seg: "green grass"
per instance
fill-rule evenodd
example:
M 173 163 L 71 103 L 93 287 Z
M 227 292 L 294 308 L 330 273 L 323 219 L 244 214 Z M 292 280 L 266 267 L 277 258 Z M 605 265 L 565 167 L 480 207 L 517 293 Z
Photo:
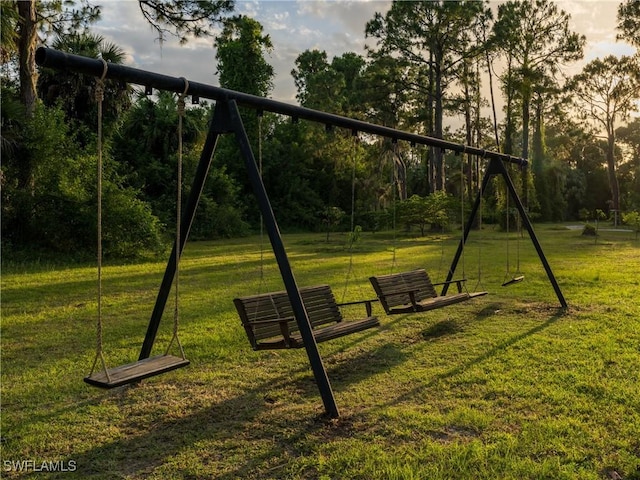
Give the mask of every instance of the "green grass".
M 319 345 L 342 416 L 338 420 L 327 420 L 304 351 L 252 352 L 231 303 L 234 297 L 283 288 L 271 251 L 266 252 L 264 281 L 260 280 L 259 238 L 189 244 L 182 263 L 180 337 L 192 365 L 133 386 L 107 391 L 96 390 L 82 383 L 95 354 L 96 289 L 95 266 L 52 267 L 42 264 L 5 266 L 2 276 L 2 478 L 144 478 L 225 479 L 248 478 L 343 479 L 573 479 L 640 478 L 640 246 L 631 233 L 602 232 L 597 243 L 559 225 L 540 225 L 535 228 L 570 308 L 563 313 L 528 237 L 520 242 L 520 267 L 526 281 L 505 288 L 505 234 L 488 227 L 481 233 L 472 231 L 463 261 L 468 284 L 491 292 L 475 301 L 421 314 L 386 317 L 378 305 L 374 306 L 383 326 Z M 349 259 L 344 237 L 336 234 L 327 245 L 323 235 L 288 235 L 284 238 L 299 285 L 330 283 L 339 301 L 373 297 L 367 276 L 390 272 L 395 244 L 396 271 L 423 266 L 439 281 L 444 277 L 460 237 L 455 233 L 421 238 L 402 236 L 395 242 L 389 234 L 365 234 L 355 250 L 353 272 L 345 290 Z M 160 261 L 104 267 L 104 350 L 110 367 L 136 359 L 165 265 Z M 56 462 L 75 471 L 37 474 L 8 468 L 19 461 Z M 173 304 L 170 299 L 156 345 L 160 354 L 170 340 Z M 511 268 L 515 269 L 516 235 L 510 234 Z M 354 308 L 346 313 L 354 318 L 365 313 Z

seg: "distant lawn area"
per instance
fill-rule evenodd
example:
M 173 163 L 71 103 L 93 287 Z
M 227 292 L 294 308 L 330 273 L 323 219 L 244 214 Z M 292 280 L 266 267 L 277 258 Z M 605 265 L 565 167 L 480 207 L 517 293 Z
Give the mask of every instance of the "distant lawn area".
M 373 306 L 382 326 L 318 345 L 341 412 L 340 419 L 328 420 L 304 350 L 252 351 L 233 304 L 234 297 L 284 289 L 267 239 L 262 263 L 259 237 L 187 244 L 180 277 L 180 338 L 191 365 L 132 386 L 103 391 L 84 384 L 95 354 L 97 298 L 95 265 L 4 264 L 2 274 L 1 468 L 3 478 L 242 479 L 640 479 L 640 243 L 631 232 L 601 230 L 598 240 L 558 224 L 534 226 L 570 309 L 563 312 L 527 234 L 519 242 L 512 231 L 508 243 L 510 273 L 506 271 L 507 235 L 490 225 L 472 233 L 455 276 L 466 275 L 469 290 L 486 289 L 490 295 L 426 313 L 386 316 L 378 303 Z M 301 234 L 283 236 L 299 286 L 330 283 L 339 302 L 375 297 L 368 276 L 424 267 L 436 281 L 444 280 L 461 234 L 459 230 L 422 237 L 410 234 L 364 233 L 354 248 L 352 268 L 344 234 Z M 109 367 L 136 360 L 167 260 L 163 260 L 131 263 L 108 263 L 103 270 L 103 345 Z M 173 298 L 169 299 L 154 353 L 164 353 L 172 334 Z M 503 288 L 502 282 L 517 270 L 517 249 L 522 282 Z M 363 308 L 347 309 L 348 317 L 363 316 Z

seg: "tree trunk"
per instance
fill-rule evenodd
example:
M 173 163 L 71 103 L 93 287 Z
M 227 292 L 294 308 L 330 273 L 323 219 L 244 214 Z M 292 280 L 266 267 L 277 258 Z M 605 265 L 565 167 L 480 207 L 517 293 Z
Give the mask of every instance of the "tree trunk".
M 508 60 L 507 71 L 506 91 L 507 91 L 505 119 L 504 146 L 504 154 L 513 155 L 513 133 L 515 129 L 513 125 L 513 76 L 511 72 L 511 59 Z
M 533 176 L 536 200 L 539 206 L 542 220 L 551 220 L 551 206 L 549 202 L 550 193 L 550 189 L 545 176 L 545 157 L 544 136 L 543 111 L 542 98 L 539 93 L 533 103 L 534 108 L 532 148 L 531 157 L 531 169 Z
M 38 40 L 36 6 L 35 0 L 16 1 L 19 17 L 17 25 L 18 35 L 19 78 L 20 84 L 20 100 L 25 110 L 25 116 L 29 119 L 33 117 L 35 110 L 37 95 L 36 87 L 37 77 L 35 58 L 35 52 Z M 17 233 L 17 238 L 26 243 L 31 241 L 31 229 L 34 213 L 33 209 L 35 190 L 35 182 L 33 160 L 28 153 L 24 152 L 18 164 L 18 183 L 21 190 L 27 194 L 17 205 L 17 215 L 22 225 L 21 231 Z
M 16 1 L 19 15 L 18 28 L 19 40 L 18 40 L 20 92 L 21 101 L 24 106 L 27 117 L 32 117 L 34 112 L 37 97 L 36 84 L 38 75 L 35 60 L 35 53 L 38 41 L 37 30 L 37 24 L 36 5 L 35 0 Z
M 433 57 L 433 53 L 429 52 L 429 78 L 427 104 L 427 119 L 426 130 L 428 136 L 434 136 L 433 110 L 434 108 L 434 80 Z M 435 153 L 435 148 L 430 146 L 428 150 L 427 156 L 429 179 L 429 193 L 432 193 L 436 191 L 436 182 Z
M 483 141 L 481 115 L 482 107 L 480 63 L 479 56 L 476 61 L 475 84 L 475 90 L 474 94 L 475 98 L 475 137 L 473 145 L 477 147 L 481 147 Z M 473 162 L 471 156 L 469 159 L 469 194 L 471 199 L 471 194 L 476 186 L 479 190 L 480 177 L 476 174 L 474 176 L 474 164 L 478 165 L 478 156 Z M 497 151 L 499 151 L 499 144 L 496 145 Z
M 465 140 L 467 145 L 473 145 L 473 131 L 471 105 L 472 100 L 469 85 L 469 74 L 468 61 L 465 60 L 463 67 L 464 89 L 464 106 L 465 128 L 466 137 Z M 472 190 L 471 187 L 471 155 L 467 155 L 460 158 L 461 163 L 467 162 L 467 167 L 464 173 L 465 177 L 466 189 L 470 196 Z M 465 188 L 463 186 L 461 193 L 461 197 L 464 198 L 464 192 Z
M 531 97 L 530 93 L 529 86 L 525 86 L 523 90 L 522 107 L 522 123 L 523 127 L 522 140 L 522 158 L 528 160 L 529 154 L 529 135 L 530 113 L 530 101 Z M 525 208 L 528 208 L 529 204 L 528 179 L 529 175 L 529 167 L 525 165 L 522 169 L 522 201 Z
M 537 97 L 534 106 L 534 128 L 532 144 L 532 155 L 531 164 L 534 175 L 541 177 L 545 169 L 545 146 L 543 112 L 544 107 L 542 96 Z
M 435 107 L 434 130 L 434 136 L 439 139 L 443 138 L 443 103 L 442 80 L 442 76 L 440 60 L 437 57 L 434 65 L 435 73 Z M 442 149 L 436 147 L 435 152 L 436 180 L 436 191 L 446 191 L 446 171 L 444 161 L 444 155 Z
M 619 199 L 620 196 L 619 185 L 617 177 L 615 161 L 615 133 L 613 128 L 609 128 L 607 142 L 608 142 L 606 156 L 608 170 L 608 174 L 612 198 L 612 206 L 611 208 L 619 212 L 620 208 Z

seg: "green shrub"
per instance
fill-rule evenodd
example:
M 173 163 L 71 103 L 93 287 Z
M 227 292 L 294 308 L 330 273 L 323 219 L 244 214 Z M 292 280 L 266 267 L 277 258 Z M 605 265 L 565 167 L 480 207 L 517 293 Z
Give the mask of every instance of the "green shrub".
M 136 192 L 132 189 L 121 189 L 112 184 L 104 185 L 103 200 L 103 252 L 106 257 L 130 258 L 138 256 L 147 251 L 152 251 L 159 254 L 167 245 L 162 236 L 162 227 L 157 217 L 152 214 L 150 206 L 136 197 Z
M 596 227 L 588 223 L 584 226 L 582 233 L 582 235 L 587 236 L 596 236 L 597 232 Z
M 632 228 L 635 233 L 635 237 L 637 240 L 640 233 L 640 212 L 636 211 L 632 211 L 622 215 L 622 219 L 624 223 L 632 227 Z

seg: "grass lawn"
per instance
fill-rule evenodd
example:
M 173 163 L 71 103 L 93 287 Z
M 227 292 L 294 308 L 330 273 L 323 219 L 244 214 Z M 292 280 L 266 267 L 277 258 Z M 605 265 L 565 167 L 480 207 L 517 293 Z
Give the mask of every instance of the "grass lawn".
M 2 274 L 2 441 L 2 478 L 261 479 L 640 479 L 640 244 L 631 233 L 602 231 L 597 242 L 561 225 L 538 225 L 535 229 L 570 308 L 563 312 L 527 235 L 520 243 L 520 267 L 525 282 L 501 288 L 506 272 L 506 234 L 487 226 L 483 232 L 472 232 L 463 259 L 470 289 L 486 289 L 490 294 L 473 301 L 425 313 L 386 317 L 379 304 L 373 306 L 382 326 L 319 345 L 342 417 L 327 420 L 304 350 L 252 352 L 234 308 L 232 298 L 283 288 L 271 251 L 266 252 L 263 281 L 260 277 L 260 243 L 258 237 L 189 244 L 181 267 L 180 338 L 192 365 L 130 386 L 102 392 L 83 383 L 95 354 L 96 266 L 5 265 Z M 299 285 L 330 283 L 340 302 L 373 297 L 367 277 L 390 272 L 395 244 L 395 272 L 424 266 L 436 281 L 444 279 L 460 235 L 455 233 L 422 237 L 365 234 L 355 248 L 351 280 L 345 282 L 350 263 L 344 236 L 335 234 L 327 244 L 323 235 L 285 235 L 285 241 Z M 107 265 L 103 272 L 104 347 L 109 367 L 136 360 L 165 265 L 165 261 Z M 170 299 L 154 352 L 162 354 L 171 337 L 173 305 Z M 515 271 L 516 234 L 510 234 L 511 271 Z M 354 318 L 365 313 L 354 308 L 345 313 Z

